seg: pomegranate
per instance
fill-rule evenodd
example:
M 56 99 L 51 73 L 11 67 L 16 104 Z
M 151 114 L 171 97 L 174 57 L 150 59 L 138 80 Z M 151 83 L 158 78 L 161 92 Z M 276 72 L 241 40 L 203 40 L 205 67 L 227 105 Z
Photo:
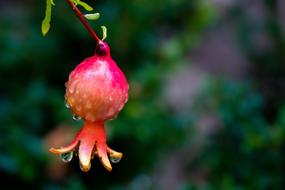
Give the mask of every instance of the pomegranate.
M 104 127 L 105 121 L 115 118 L 122 109 L 128 99 L 128 84 L 124 75 L 111 57 L 109 47 L 107 43 L 101 40 L 99 40 L 96 47 L 94 56 L 84 59 L 70 74 L 68 80 L 66 83 L 66 92 L 65 97 L 67 104 L 75 116 L 83 119 L 85 125 L 77 134 L 73 141 L 68 146 L 57 149 L 51 147 L 50 152 L 55 154 L 68 155 L 73 154 L 74 151 L 78 151 L 78 153 L 81 169 L 86 172 L 91 168 L 91 160 L 95 155 L 98 156 L 103 165 L 108 171 L 113 170 L 109 160 L 115 163 L 119 161 L 122 158 L 123 154 L 115 151 L 108 147 L 106 143 L 106 137 Z

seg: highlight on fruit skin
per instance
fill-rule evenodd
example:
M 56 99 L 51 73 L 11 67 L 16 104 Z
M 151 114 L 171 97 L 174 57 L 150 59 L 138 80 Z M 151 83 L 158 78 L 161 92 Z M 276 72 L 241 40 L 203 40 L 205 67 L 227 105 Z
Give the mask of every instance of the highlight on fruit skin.
M 66 155 L 77 151 L 78 153 L 81 169 L 86 172 L 91 168 L 91 160 L 94 156 L 98 156 L 103 166 L 109 171 L 113 170 L 110 161 L 114 163 L 119 162 L 123 155 L 122 153 L 112 150 L 106 143 L 106 137 L 104 127 L 104 122 L 111 119 L 114 119 L 123 108 L 128 99 L 128 84 L 124 75 L 111 57 L 109 47 L 107 43 L 101 40 L 97 45 L 94 56 L 85 59 L 70 73 L 68 81 L 66 83 L 66 91 L 65 98 L 68 106 L 74 115 L 83 119 L 84 123 L 83 127 L 77 134 L 73 141 L 69 145 L 58 149 L 52 148 L 49 151 L 55 154 Z

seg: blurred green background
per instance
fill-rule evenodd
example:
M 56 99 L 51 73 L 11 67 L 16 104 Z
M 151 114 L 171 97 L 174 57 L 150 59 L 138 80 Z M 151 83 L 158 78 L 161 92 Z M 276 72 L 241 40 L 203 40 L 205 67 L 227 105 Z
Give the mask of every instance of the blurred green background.
M 95 44 L 64 0 L 55 0 L 50 33 L 45 37 L 41 37 L 40 26 L 45 12 L 45 0 L 0 1 L 0 189 L 36 189 L 55 190 L 59 189 L 162 190 L 207 190 L 284 189 L 285 169 L 285 6 L 285 0 L 134 0 L 85 0 L 102 14 L 100 20 L 90 24 L 101 35 L 100 25 L 105 24 L 108 29 L 107 41 L 111 48 L 112 56 L 126 75 L 130 84 L 129 101 L 116 120 L 107 123 L 108 144 L 116 150 L 123 152 L 124 156 L 120 163 L 114 165 L 111 174 L 102 167 L 97 158 L 93 159 L 91 169 L 87 174 L 80 171 L 77 156 L 67 165 L 56 156 L 48 153 L 48 147 L 68 144 L 83 123 L 72 120 L 72 114 L 64 105 L 64 84 L 73 68 L 85 58 L 93 54 Z

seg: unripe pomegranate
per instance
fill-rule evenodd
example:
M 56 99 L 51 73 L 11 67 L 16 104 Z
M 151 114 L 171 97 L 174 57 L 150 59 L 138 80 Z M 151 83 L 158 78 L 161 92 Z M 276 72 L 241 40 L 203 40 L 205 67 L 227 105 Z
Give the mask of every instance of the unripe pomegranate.
M 50 152 L 57 154 L 67 155 L 78 150 L 78 154 L 82 171 L 88 171 L 91 166 L 91 160 L 95 154 L 98 156 L 103 165 L 108 171 L 112 170 L 108 155 L 109 154 L 111 161 L 115 162 L 121 159 L 122 153 L 117 152 L 109 148 L 106 143 L 106 137 L 104 129 L 104 122 L 111 119 L 115 118 L 128 100 L 128 84 L 124 75 L 111 57 L 109 46 L 101 40 L 98 43 L 93 56 L 85 59 L 72 71 L 66 84 L 66 92 L 65 97 L 68 105 L 73 113 L 84 120 L 84 126 L 78 133 L 70 145 L 57 149 L 51 148 Z

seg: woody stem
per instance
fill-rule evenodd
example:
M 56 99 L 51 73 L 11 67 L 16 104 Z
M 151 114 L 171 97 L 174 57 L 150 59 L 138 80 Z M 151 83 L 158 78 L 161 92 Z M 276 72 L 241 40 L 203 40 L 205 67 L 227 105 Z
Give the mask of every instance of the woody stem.
M 75 13 L 81 22 L 90 34 L 94 40 L 98 43 L 100 40 L 95 32 L 88 23 L 81 12 L 74 4 L 71 0 L 66 0 L 67 2 Z

